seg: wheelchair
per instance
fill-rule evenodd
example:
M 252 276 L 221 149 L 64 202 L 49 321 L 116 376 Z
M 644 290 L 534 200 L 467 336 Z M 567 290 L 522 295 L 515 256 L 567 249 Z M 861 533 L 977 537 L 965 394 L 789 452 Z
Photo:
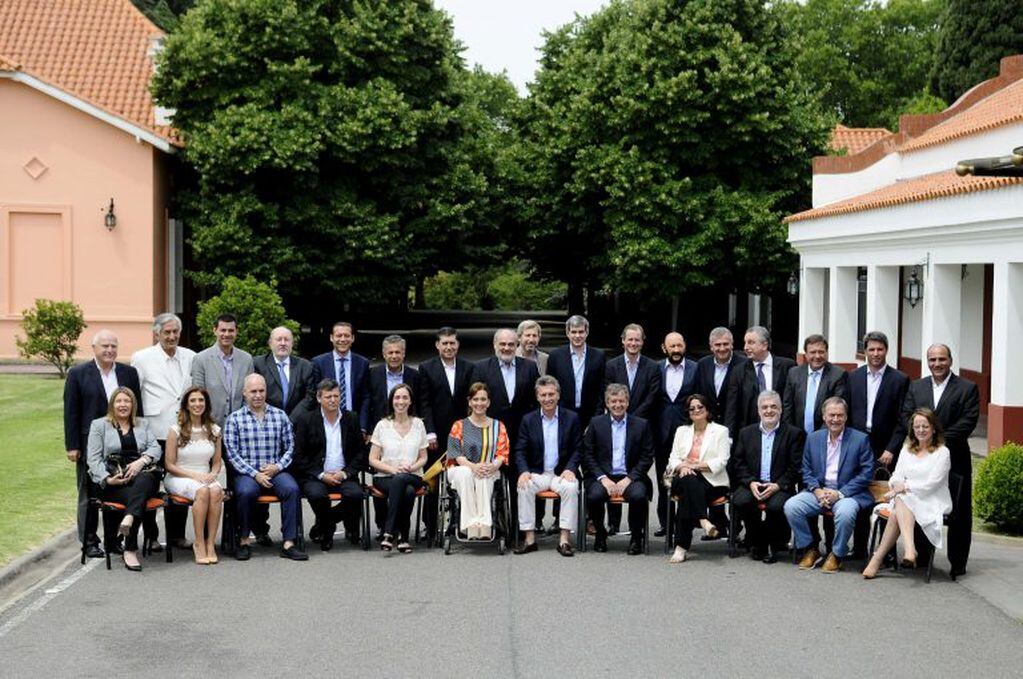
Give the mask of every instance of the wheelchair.
M 457 492 L 448 483 L 448 471 L 446 467 L 439 480 L 438 493 L 438 519 L 437 546 L 443 548 L 445 556 L 450 554 L 454 542 L 469 545 L 496 545 L 498 554 L 505 554 L 511 539 L 514 535 L 509 527 L 511 516 L 509 481 L 503 467 L 494 485 L 494 490 L 491 497 L 491 513 L 493 520 L 493 528 L 490 538 L 470 538 L 461 534 L 459 528 L 459 520 L 461 507 Z

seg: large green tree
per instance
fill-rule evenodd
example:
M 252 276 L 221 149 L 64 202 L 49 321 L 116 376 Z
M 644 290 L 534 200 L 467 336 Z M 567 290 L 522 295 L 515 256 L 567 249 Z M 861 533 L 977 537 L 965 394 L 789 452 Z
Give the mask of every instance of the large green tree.
M 426 0 L 338 2 L 330 0 L 203 0 L 184 16 L 177 31 L 168 36 L 155 81 L 156 98 L 176 111 L 173 122 L 183 137 L 185 162 L 194 170 L 195 186 L 182 192 L 182 208 L 191 226 L 196 280 L 216 285 L 228 275 L 276 278 L 285 298 L 340 299 L 358 304 L 403 299 L 411 283 L 458 260 L 461 248 L 488 241 L 477 232 L 498 229 L 490 215 L 489 187 L 496 163 L 491 147 L 500 137 L 499 120 L 490 114 L 495 102 L 505 101 L 500 78 L 466 72 L 458 54 L 449 18 Z
M 160 28 L 169 32 L 177 28 L 180 16 L 193 6 L 196 0 L 131 0 L 137 8 Z
M 790 0 L 784 0 L 775 7 L 783 21 L 791 27 L 795 50 L 795 67 L 805 79 L 820 90 L 824 104 L 847 126 L 896 128 L 899 115 L 908 111 L 929 112 L 944 108 L 944 102 L 926 93 L 937 37 L 940 17 L 946 6 L 946 0 Z
M 999 61 L 1002 57 L 1023 53 L 1023 4 L 1018 0 L 948 0 L 948 8 L 943 17 L 931 78 L 931 91 L 949 102 L 953 101 L 975 85 L 999 74 Z
M 594 15 L 576 21 L 548 35 L 542 51 L 541 66 L 522 115 L 523 138 L 518 159 L 529 185 L 519 193 L 528 253 L 543 272 L 568 283 L 570 308 L 579 308 L 582 287 L 610 289 L 661 298 L 717 282 L 730 281 L 740 288 L 769 290 L 787 278 L 793 263 L 781 217 L 807 203 L 809 183 L 808 158 L 824 150 L 831 121 L 822 114 L 809 84 L 794 69 L 783 24 L 758 0 L 616 0 Z

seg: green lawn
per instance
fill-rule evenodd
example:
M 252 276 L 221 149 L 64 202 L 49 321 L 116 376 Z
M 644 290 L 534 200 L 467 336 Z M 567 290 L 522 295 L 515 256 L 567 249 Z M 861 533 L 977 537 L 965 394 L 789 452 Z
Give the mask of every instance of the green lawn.
M 4 564 L 74 523 L 76 498 L 74 465 L 68 462 L 64 451 L 62 427 L 62 401 L 63 381 L 54 376 L 26 375 L 0 375 L 0 564 Z

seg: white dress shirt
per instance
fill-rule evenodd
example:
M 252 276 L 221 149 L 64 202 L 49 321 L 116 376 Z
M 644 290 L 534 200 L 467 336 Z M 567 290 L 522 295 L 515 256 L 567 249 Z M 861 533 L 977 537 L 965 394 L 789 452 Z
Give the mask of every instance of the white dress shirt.
M 866 426 L 868 433 L 872 428 L 872 414 L 878 393 L 887 366 L 885 363 L 880 369 L 875 372 L 868 367 L 866 375 L 866 392 L 867 396 L 866 407 Z
M 940 384 L 932 377 L 932 391 L 934 408 L 937 408 L 941 397 L 950 379 L 950 375 Z
M 109 402 L 114 392 L 118 387 L 116 376 L 116 364 L 112 364 L 110 368 L 106 373 L 104 371 L 97 360 L 96 365 L 99 372 L 106 395 L 107 401 Z
M 719 396 L 730 366 L 731 356 L 730 356 L 728 361 L 719 364 L 715 358 L 714 365 L 715 371 L 714 375 L 715 395 Z
M 541 419 L 543 432 L 544 446 L 544 473 L 552 473 L 557 465 L 559 456 L 558 441 L 558 413 L 555 409 L 553 416 L 549 418 L 541 411 Z
M 442 360 L 441 362 L 445 372 L 449 388 L 451 394 L 454 395 L 455 390 L 456 368 L 457 362 L 453 362 L 450 365 Z
M 171 426 L 175 423 L 179 408 L 181 395 L 191 384 L 191 370 L 195 352 L 185 347 L 177 347 L 173 356 L 168 355 L 159 343 L 133 353 L 131 364 L 138 372 L 142 394 L 141 399 L 145 418 L 157 439 L 165 440 Z
M 763 367 L 763 371 L 765 382 L 765 390 L 773 390 L 773 355 L 770 352 L 762 363 Z M 756 376 L 761 363 L 754 361 L 754 375 Z
M 685 362 L 684 358 L 677 366 L 666 359 L 665 364 L 666 368 L 665 373 L 665 390 L 671 400 L 674 401 L 681 390 L 684 382 Z
M 323 421 L 326 445 L 326 449 L 324 463 L 324 472 L 334 472 L 343 470 L 345 465 L 340 425 L 341 421 L 341 415 L 339 412 L 333 425 L 321 409 L 321 414 Z M 323 473 L 319 473 L 319 478 L 323 478 Z
M 516 380 L 515 360 L 507 363 L 499 358 L 500 371 L 501 371 L 509 404 L 514 400 Z
M 574 376 L 574 404 L 577 409 L 581 407 L 582 384 L 584 379 L 585 365 L 587 347 L 584 345 L 583 350 L 581 354 L 570 347 L 570 352 Z

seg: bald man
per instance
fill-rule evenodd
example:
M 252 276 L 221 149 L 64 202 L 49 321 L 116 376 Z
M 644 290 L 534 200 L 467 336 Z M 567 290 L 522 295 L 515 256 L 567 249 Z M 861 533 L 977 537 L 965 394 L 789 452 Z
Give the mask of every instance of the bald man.
M 235 495 L 240 542 L 236 555 L 237 560 L 247 560 L 251 557 L 250 532 L 252 513 L 258 496 L 262 494 L 276 494 L 280 502 L 283 545 L 279 556 L 298 561 L 307 560 L 307 555 L 296 547 L 301 501 L 299 487 L 290 473 L 285 470 L 291 465 L 294 445 L 294 435 L 291 423 L 284 411 L 266 403 L 266 380 L 259 374 L 250 374 L 244 379 L 243 394 L 245 405 L 228 415 L 224 428 L 224 445 L 228 462 L 235 472 L 232 485 Z
M 139 377 L 135 368 L 116 362 L 118 351 L 118 338 L 112 331 L 104 329 L 96 333 L 92 340 L 94 359 L 72 367 L 68 372 L 64 392 L 64 429 L 65 447 L 68 460 L 76 465 L 78 500 L 77 516 L 79 541 L 85 546 L 87 557 L 100 558 L 104 556 L 97 533 L 98 511 L 89 504 L 91 486 L 86 463 L 86 450 L 91 421 L 106 416 L 110 397 L 118 387 L 128 387 L 134 392 L 138 406 L 138 416 L 143 417 L 143 403 Z

